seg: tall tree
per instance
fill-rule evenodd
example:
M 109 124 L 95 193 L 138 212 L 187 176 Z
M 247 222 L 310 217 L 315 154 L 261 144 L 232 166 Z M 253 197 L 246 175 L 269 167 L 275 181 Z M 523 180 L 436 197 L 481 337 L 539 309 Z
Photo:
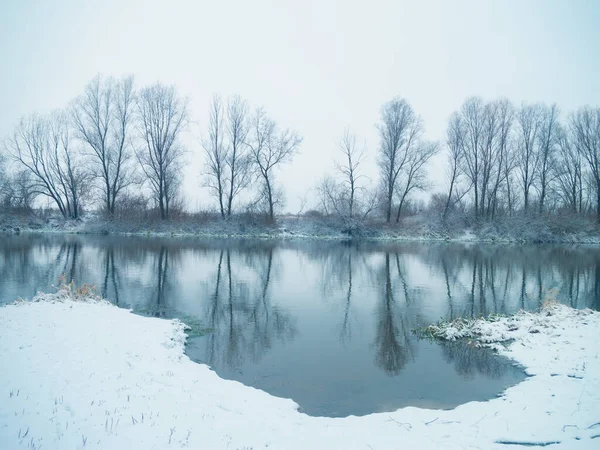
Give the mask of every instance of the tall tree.
M 248 151 L 248 147 L 246 143 L 249 131 L 249 119 L 248 106 L 246 102 L 238 96 L 236 96 L 228 100 L 227 111 L 227 121 L 228 151 L 225 160 L 225 164 L 228 170 L 227 179 L 227 215 L 231 217 L 234 201 L 241 191 L 249 185 L 251 178 L 251 168 L 252 158 Z
M 557 142 L 558 152 L 556 170 L 557 186 L 558 194 L 564 203 L 575 213 L 582 211 L 583 195 L 583 167 L 582 154 L 577 150 L 577 146 L 572 143 L 572 139 L 565 128 L 559 127 Z
M 356 141 L 356 135 L 347 128 L 340 142 L 340 149 L 343 154 L 343 163 L 336 162 L 336 169 L 342 175 L 343 179 L 342 183 L 346 188 L 343 196 L 347 198 L 348 210 L 348 214 L 351 219 L 354 215 L 358 192 L 361 188 L 357 182 L 364 176 L 360 172 L 360 167 L 364 160 L 364 148 L 358 148 Z
M 134 172 L 130 162 L 132 158 L 131 139 L 134 116 L 134 102 L 133 77 L 128 77 L 117 80 L 110 78 L 102 78 L 99 74 L 87 85 L 83 94 L 77 98 L 71 109 L 71 115 L 78 138 L 86 144 L 91 153 L 94 162 L 92 173 L 93 177 L 100 181 L 104 208 L 108 214 L 113 215 L 119 194 L 134 182 Z
M 540 105 L 529 105 L 523 104 L 520 109 L 517 115 L 516 127 L 517 131 L 518 159 L 517 165 L 518 169 L 519 179 L 523 193 L 523 206 L 525 211 L 528 211 L 531 188 L 534 184 L 539 174 L 539 153 L 536 148 L 539 137 L 541 125 L 541 118 L 542 110 Z
M 511 148 L 512 141 L 511 137 L 512 133 L 514 117 L 514 106 L 506 99 L 502 99 L 497 102 L 498 120 L 497 146 L 496 177 L 490 196 L 488 203 L 488 211 L 491 211 L 491 218 L 494 219 L 499 204 L 498 195 L 503 185 L 506 186 L 509 214 L 512 206 L 511 199 L 510 175 L 514 167 L 512 147 Z
M 449 210 L 453 203 L 452 199 L 459 181 L 460 171 L 460 167 L 462 163 L 464 142 L 464 136 L 465 132 L 461 117 L 458 113 L 454 113 L 451 117 L 448 124 L 446 144 L 449 150 L 448 157 L 448 166 L 449 188 L 441 219 L 445 220 Z
M 600 223 L 600 108 L 595 109 L 588 107 L 584 107 L 571 116 L 571 128 L 573 136 L 573 143 L 578 151 L 587 163 L 596 196 L 596 209 L 597 219 Z
M 181 177 L 182 158 L 184 150 L 179 140 L 188 123 L 188 111 L 187 100 L 179 97 L 174 86 L 166 86 L 159 83 L 140 90 L 138 105 L 138 112 L 142 141 L 142 145 L 136 151 L 136 155 L 151 190 L 162 219 L 168 219 L 171 205 L 177 195 Z
M 295 132 L 288 129 L 280 130 L 274 121 L 268 118 L 263 109 L 258 109 L 253 118 L 248 144 L 252 155 L 253 163 L 261 183 L 261 190 L 258 198 L 265 201 L 270 219 L 274 221 L 274 214 L 275 206 L 282 202 L 282 193 L 275 183 L 275 172 L 280 165 L 291 161 L 297 152 L 302 140 Z
M 209 110 L 209 121 L 208 136 L 203 142 L 203 146 L 207 157 L 205 165 L 206 185 L 217 199 L 219 206 L 219 210 L 222 218 L 225 218 L 226 210 L 226 161 L 228 154 L 227 145 L 225 141 L 226 135 L 226 119 L 222 102 L 220 96 L 215 95 L 212 100 Z
M 479 98 L 474 97 L 468 99 L 463 105 L 460 112 L 462 116 L 465 129 L 465 133 L 463 157 L 463 171 L 469 180 L 474 189 L 474 202 L 475 220 L 479 217 L 481 190 L 481 172 L 482 148 L 484 140 L 485 108 L 483 101 Z
M 402 209 L 411 192 L 415 190 L 422 190 L 426 188 L 426 178 L 425 165 L 439 150 L 439 146 L 437 142 L 420 142 L 414 146 L 408 157 L 405 167 L 405 172 L 399 184 L 398 191 L 398 195 L 399 201 L 396 218 L 396 224 L 400 219 Z
M 388 224 L 391 220 L 393 199 L 396 192 L 400 174 L 407 163 L 423 132 L 422 120 L 414 113 L 412 108 L 406 100 L 397 97 L 382 106 L 381 112 L 380 122 L 377 126 L 380 137 L 379 163 L 381 178 L 385 196 L 385 216 Z
M 556 147 L 558 143 L 559 135 L 559 111 L 557 105 L 555 104 L 548 106 L 542 106 L 538 144 L 539 174 L 539 212 L 543 213 L 545 201 L 549 190 L 549 185 L 554 177 L 554 167 Z

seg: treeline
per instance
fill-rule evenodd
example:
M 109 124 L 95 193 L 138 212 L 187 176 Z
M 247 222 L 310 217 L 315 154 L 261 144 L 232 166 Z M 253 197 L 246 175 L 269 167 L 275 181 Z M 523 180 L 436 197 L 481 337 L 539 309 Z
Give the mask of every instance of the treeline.
M 36 114 L 22 118 L 11 136 L 5 140 L 0 168 L 0 193 L 4 208 L 31 209 L 37 197 L 48 198 L 65 218 L 79 218 L 84 205 L 97 204 L 108 216 L 125 216 L 133 210 L 153 208 L 162 219 L 168 219 L 174 210 L 183 211 L 181 189 L 185 149 L 180 139 L 190 123 L 188 101 L 177 93 L 176 88 L 159 83 L 136 90 L 133 77 L 117 79 L 98 76 L 86 86 L 85 91 L 66 108 L 44 116 Z M 237 97 L 230 99 L 225 107 L 217 96 L 211 106 L 209 131 L 203 144 L 207 158 L 205 176 L 205 183 L 217 197 L 222 215 L 231 215 L 235 200 L 242 191 L 252 186 L 258 193 L 252 204 L 256 210 L 266 211 L 273 220 L 276 206 L 282 201 L 282 190 L 273 177 L 280 165 L 291 160 L 302 140 L 295 132 L 281 129 L 260 107 L 251 113 L 246 102 Z M 16 162 L 13 173 L 7 174 L 6 159 Z
M 339 141 L 340 154 L 335 164 L 335 172 L 323 178 L 315 189 L 317 202 L 312 209 L 324 215 L 363 220 L 375 216 L 388 222 L 399 222 L 415 198 L 413 193 L 430 189 L 427 173 L 429 161 L 441 151 L 447 152 L 447 192 L 432 194 L 429 209 L 444 223 L 458 216 L 486 222 L 520 213 L 543 214 L 567 211 L 583 216 L 595 215 L 600 221 L 600 108 L 584 107 L 563 118 L 557 105 L 533 104 L 514 105 L 506 99 L 487 101 L 471 97 L 448 120 L 446 143 L 425 140 L 423 120 L 405 99 L 395 98 L 382 106 L 378 123 L 379 143 L 377 154 L 379 181 L 369 181 L 362 168 L 367 157 L 366 145 L 347 128 Z M 118 79 L 97 76 L 67 108 L 45 116 L 33 115 L 23 118 L 5 141 L 0 159 L 0 200 L 5 208 L 30 209 L 37 198 L 48 198 L 65 218 L 78 218 L 84 206 L 96 205 L 109 216 L 125 216 L 135 210 L 153 210 L 162 220 L 185 208 L 181 193 L 185 149 L 181 140 L 190 123 L 188 101 L 178 94 L 175 87 L 161 84 L 135 89 L 133 77 Z M 282 128 L 260 108 L 253 109 L 238 95 L 224 100 L 216 95 L 209 106 L 209 120 L 201 143 L 205 161 L 202 179 L 223 219 L 241 210 L 266 214 L 272 221 L 284 202 L 283 188 L 276 175 L 281 165 L 292 161 L 303 140 L 294 130 Z M 7 160 L 15 163 L 10 173 L 6 170 Z M 301 200 L 302 211 L 308 201 Z
M 358 209 L 362 217 L 375 210 L 388 222 L 398 222 L 413 192 L 431 187 L 426 176 L 426 167 L 431 158 L 444 147 L 447 153 L 446 171 L 448 191 L 431 195 L 429 210 L 445 223 L 453 215 L 488 221 L 518 213 L 539 214 L 567 211 L 584 216 L 593 215 L 600 221 L 600 108 L 583 107 L 562 120 L 557 105 L 523 104 L 517 107 L 505 99 L 486 102 L 474 96 L 467 100 L 449 119 L 445 144 L 423 140 L 423 122 L 404 99 L 396 98 L 382 106 L 378 128 L 380 138 L 378 154 L 379 184 L 369 187 L 362 184 L 361 164 L 364 159 L 364 148 L 357 146 L 356 136 L 346 130 L 340 145 L 344 162 L 336 165 L 336 175 L 326 177 L 319 185 L 320 210 L 326 214 L 356 215 Z
M 486 102 L 478 98 L 470 98 L 450 118 L 447 131 L 449 189 L 447 194 L 436 198 L 444 218 L 457 206 L 468 207 L 476 219 L 494 219 L 500 215 L 511 215 L 518 211 L 538 214 L 568 210 L 579 215 L 595 214 L 600 220 L 600 108 L 583 107 L 562 120 L 557 105 L 526 104 L 516 107 L 506 99 Z

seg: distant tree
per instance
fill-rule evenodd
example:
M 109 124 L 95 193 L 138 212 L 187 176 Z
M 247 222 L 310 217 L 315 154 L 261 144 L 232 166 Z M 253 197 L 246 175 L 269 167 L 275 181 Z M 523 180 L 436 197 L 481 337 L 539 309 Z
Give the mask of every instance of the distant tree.
M 481 164 L 483 150 L 485 114 L 484 108 L 484 104 L 480 98 L 473 97 L 466 100 L 461 109 L 462 122 L 464 127 L 463 150 L 463 172 L 473 187 L 474 193 L 474 202 L 475 220 L 479 217 L 481 193 Z
M 462 163 L 465 132 L 461 117 L 458 113 L 454 113 L 451 117 L 448 123 L 446 144 L 449 150 L 448 157 L 448 164 L 447 168 L 449 181 L 449 188 L 442 215 L 445 220 L 449 210 L 453 203 L 453 195 L 459 180 L 460 173 L 460 167 Z
M 234 201 L 243 189 L 249 186 L 251 180 L 252 158 L 248 150 L 247 140 L 249 131 L 249 117 L 248 106 L 246 102 L 238 96 L 236 96 L 228 100 L 227 111 L 227 126 L 228 148 L 227 154 L 225 160 L 225 164 L 228 170 L 226 179 L 227 189 L 227 215 L 231 217 Z
M 344 209 L 343 186 L 339 183 L 330 175 L 326 175 L 319 183 L 316 189 L 319 204 L 319 208 L 323 214 L 328 215 L 334 214 L 338 216 L 344 215 Z
M 398 195 L 399 201 L 396 218 L 396 223 L 398 223 L 401 215 L 402 209 L 412 192 L 416 190 L 424 190 L 427 186 L 425 167 L 426 163 L 439 151 L 439 146 L 437 142 L 418 142 L 412 149 L 405 165 L 405 171 L 404 175 L 401 179 L 398 190 Z
M 205 150 L 206 156 L 205 170 L 206 180 L 206 186 L 210 188 L 211 192 L 217 199 L 219 205 L 219 209 L 222 219 L 226 214 L 226 166 L 226 161 L 228 157 L 228 149 L 225 141 L 227 132 L 226 127 L 226 119 L 222 103 L 220 96 L 215 95 L 212 100 L 209 110 L 209 118 L 208 137 L 204 139 L 202 144 Z
M 352 133 L 347 128 L 340 142 L 340 149 L 343 154 L 343 162 L 335 164 L 338 172 L 342 175 L 344 190 L 343 196 L 347 199 L 349 217 L 352 218 L 355 212 L 355 206 L 359 192 L 362 188 L 358 183 L 363 176 L 360 172 L 360 168 L 364 160 L 364 148 L 358 148 L 356 141 L 356 135 Z
M 497 144 L 496 177 L 488 204 L 488 208 L 491 212 L 491 218 L 494 219 L 498 207 L 499 201 L 498 197 L 503 185 L 506 189 L 509 214 L 512 208 L 511 187 L 511 174 L 514 168 L 514 153 L 512 149 L 512 137 L 514 118 L 514 106 L 506 99 L 502 99 L 497 102 L 498 114 L 498 121 Z
M 559 122 L 559 111 L 557 106 L 554 104 L 550 106 L 543 105 L 540 115 L 540 126 L 538 142 L 539 176 L 539 212 L 542 214 L 549 189 L 549 185 L 554 178 L 555 171 L 554 169 L 556 148 L 558 144 L 560 123 Z
M 35 185 L 30 171 L 26 169 L 22 169 L 11 175 L 7 175 L 3 180 L 0 175 L 0 202 L 6 208 L 24 211 L 28 211 L 32 209 L 34 201 L 38 194 L 35 190 Z
M 180 135 L 186 128 L 188 121 L 188 111 L 187 100 L 179 97 L 174 86 L 166 86 L 159 83 L 143 89 L 139 92 L 138 109 L 139 123 L 142 140 L 142 145 L 136 149 L 136 156 L 152 192 L 154 201 L 159 208 L 161 219 L 169 219 L 170 207 L 176 196 L 181 182 L 181 169 L 184 150 L 179 141 Z
M 133 77 L 128 77 L 117 80 L 110 78 L 102 78 L 99 74 L 87 85 L 83 94 L 77 98 L 71 108 L 71 114 L 77 137 L 82 141 L 91 152 L 93 162 L 91 174 L 99 183 L 105 211 L 110 215 L 114 215 L 116 202 L 120 194 L 135 181 L 134 169 L 131 164 L 133 153 L 131 146 L 131 140 L 134 122 L 134 105 L 135 99 L 133 87 Z
M 210 107 L 208 137 L 202 141 L 207 158 L 205 166 L 206 185 L 217 199 L 220 213 L 223 218 L 231 216 L 235 198 L 250 184 L 252 172 L 252 158 L 248 150 L 247 139 L 249 131 L 249 117 L 247 103 L 238 96 L 229 99 L 225 108 L 220 96 L 214 96 Z
M 35 115 L 22 119 L 7 144 L 9 153 L 31 176 L 33 185 L 28 188 L 29 195 L 39 194 L 51 199 L 65 218 L 79 218 L 83 197 L 88 179 L 88 175 L 80 164 L 71 144 L 68 124 L 65 114 L 60 111 L 46 117 Z
M 539 175 L 539 153 L 536 148 L 540 133 L 542 116 L 543 111 L 541 105 L 529 105 L 523 104 L 517 114 L 516 126 L 517 134 L 517 144 L 518 148 L 517 161 L 518 174 L 523 194 L 524 210 L 528 210 L 531 189 Z
M 451 188 L 455 189 L 457 185 L 451 181 L 463 176 L 466 182 L 461 192 L 457 192 L 454 199 L 448 196 L 445 211 L 469 192 L 473 193 L 472 203 L 475 219 L 481 218 L 494 219 L 502 201 L 501 195 L 506 191 L 510 211 L 512 207 L 513 197 L 511 182 L 514 165 L 512 142 L 514 108 L 507 99 L 485 102 L 476 96 L 466 100 L 458 112 L 451 117 L 448 127 L 447 145 L 450 151 L 449 164 Z
M 596 196 L 595 207 L 598 221 L 600 222 L 600 108 L 595 109 L 588 107 L 583 107 L 570 117 L 571 127 L 575 149 L 581 154 L 587 163 L 592 184 Z
M 583 159 L 582 154 L 578 151 L 576 146 L 572 142 L 572 138 L 569 134 L 568 130 L 563 127 L 559 127 L 557 134 L 557 161 L 556 168 L 557 190 L 559 198 L 575 213 L 582 211 L 583 203 Z
M 282 191 L 275 185 L 275 171 L 282 164 L 291 161 L 297 152 L 302 140 L 295 132 L 288 129 L 280 130 L 275 122 L 267 117 L 263 109 L 258 109 L 254 115 L 248 139 L 248 145 L 250 149 L 254 166 L 260 181 L 259 199 L 265 201 L 270 219 L 274 220 L 275 205 L 282 203 Z
M 5 155 L 0 152 L 0 203 L 5 209 L 11 206 L 12 202 L 12 184 L 8 174 L 7 167 L 7 159 Z
M 399 178 L 414 151 L 423 132 L 422 122 L 405 99 L 397 97 L 382 106 L 381 112 L 380 122 L 377 126 L 380 137 L 379 164 L 381 180 L 385 197 L 384 199 L 385 217 L 387 222 L 391 222 L 392 206 L 393 200 L 397 190 Z

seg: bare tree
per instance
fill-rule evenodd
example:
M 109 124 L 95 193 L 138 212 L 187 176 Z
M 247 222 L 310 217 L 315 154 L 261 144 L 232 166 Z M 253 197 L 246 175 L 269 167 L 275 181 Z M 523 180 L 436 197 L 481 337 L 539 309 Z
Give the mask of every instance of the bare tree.
M 473 207 L 476 219 L 481 218 L 494 219 L 500 205 L 500 195 L 506 189 L 510 211 L 512 204 L 512 193 L 510 183 L 513 167 L 512 138 L 514 110 L 511 103 L 505 99 L 485 103 L 479 97 L 473 97 L 466 100 L 459 111 L 450 120 L 448 132 L 448 144 L 451 150 L 450 161 L 450 178 L 463 174 L 468 182 L 466 188 L 455 196 L 460 199 L 473 188 Z M 448 206 L 452 200 L 449 196 L 446 200 Z
M 596 196 L 596 209 L 597 219 L 600 223 L 600 108 L 593 109 L 589 107 L 584 107 L 571 116 L 571 126 L 573 137 L 573 143 L 578 152 L 581 154 L 587 163 Z
M 329 175 L 324 177 L 317 186 L 316 190 L 318 197 L 320 208 L 325 215 L 329 215 L 334 213 L 339 216 L 342 216 L 344 209 L 343 188 L 337 183 L 333 177 Z
M 405 165 L 405 172 L 399 184 L 398 191 L 399 203 L 396 218 L 396 223 L 398 223 L 400 218 L 402 209 L 411 192 L 415 190 L 422 190 L 426 189 L 426 178 L 425 165 L 439 150 L 439 146 L 437 142 L 420 142 L 412 148 Z
M 491 218 L 494 219 L 498 206 L 498 195 L 503 185 L 506 186 L 509 213 L 512 206 L 510 179 L 511 173 L 514 167 L 514 159 L 511 145 L 512 141 L 511 137 L 514 118 L 514 106 L 506 99 L 502 99 L 497 102 L 498 120 L 497 145 L 497 158 L 496 179 L 493 186 L 488 203 L 488 211 L 491 211 Z
M 381 113 L 381 122 L 377 126 L 380 136 L 379 166 L 381 173 L 381 179 L 385 196 L 385 214 L 387 223 L 391 221 L 393 199 L 397 189 L 398 179 L 419 139 L 423 132 L 422 122 L 405 99 L 397 97 L 382 106 Z
M 12 157 L 26 170 L 30 173 L 33 179 L 33 193 L 42 195 L 51 199 L 65 218 L 78 218 L 80 213 L 82 198 L 86 183 L 86 174 L 81 165 L 77 163 L 75 154 L 70 143 L 70 138 L 67 120 L 64 114 L 59 111 L 47 117 L 43 117 L 35 115 L 22 119 L 8 143 L 8 150 Z
M 484 105 L 480 98 L 470 98 L 462 105 L 461 112 L 465 129 L 465 137 L 463 140 L 464 147 L 463 156 L 463 171 L 469 180 L 474 189 L 474 202 L 475 218 L 477 219 L 479 215 L 480 196 L 481 186 L 481 170 L 482 148 L 484 138 L 483 133 L 484 122 L 485 118 Z
M 549 189 L 549 185 L 552 180 L 554 172 L 554 160 L 555 152 L 559 137 L 559 118 L 558 120 L 559 111 L 557 106 L 554 104 L 549 107 L 542 105 L 541 116 L 541 120 L 538 143 L 539 175 L 539 212 L 542 213 L 544 209 L 544 205 Z
M 34 181 L 31 172 L 26 169 L 22 169 L 11 175 L 7 181 L 8 186 L 6 186 L 10 192 L 10 207 L 20 210 L 28 211 L 32 209 L 34 200 L 37 198 L 38 194 L 35 189 Z
M 340 143 L 340 148 L 345 158 L 342 163 L 335 162 L 336 169 L 343 177 L 343 184 L 346 185 L 346 192 L 344 196 L 348 198 L 348 214 L 351 219 L 354 213 L 356 200 L 358 193 L 361 189 L 357 182 L 364 176 L 359 173 L 360 167 L 364 160 L 364 148 L 358 148 L 355 134 L 351 133 L 349 129 L 346 129 Z
M 133 77 L 128 77 L 118 80 L 111 78 L 102 78 L 99 74 L 87 85 L 83 94 L 77 98 L 71 109 L 71 114 L 77 137 L 85 143 L 90 150 L 94 162 L 92 176 L 100 182 L 104 206 L 107 213 L 114 215 L 116 202 L 120 194 L 135 181 L 133 168 L 130 163 L 132 159 L 131 138 L 134 116 L 134 102 Z
M 556 169 L 557 187 L 558 195 L 571 210 L 576 213 L 582 211 L 583 195 L 583 166 L 582 155 L 572 143 L 567 131 L 560 126 L 557 133 L 558 151 L 558 161 L 556 165 Z
M 462 163 L 465 132 L 460 114 L 454 113 L 451 117 L 448 126 L 446 143 L 449 151 L 448 156 L 448 164 L 449 188 L 442 216 L 444 221 L 451 206 L 452 198 L 459 180 L 460 173 L 460 167 Z
M 136 155 L 159 210 L 162 219 L 168 219 L 171 205 L 177 195 L 181 177 L 181 167 L 184 150 L 179 141 L 180 136 L 187 126 L 188 120 L 188 113 L 187 100 L 179 97 L 174 86 L 166 86 L 159 83 L 142 89 L 139 95 L 138 108 L 139 121 L 142 138 L 142 145 L 136 151 Z
M 252 159 L 246 144 L 249 128 L 248 106 L 246 102 L 238 96 L 236 96 L 228 100 L 227 113 L 227 121 L 228 149 L 225 161 L 228 172 L 226 179 L 227 183 L 227 215 L 231 216 L 235 198 L 250 184 L 251 178 L 251 167 Z
M 498 136 L 500 129 L 500 123 L 499 104 L 496 102 L 489 102 L 484 105 L 483 116 L 483 137 L 481 149 L 481 178 L 480 201 L 480 214 L 488 219 L 491 214 L 491 207 L 494 192 L 493 187 L 493 183 L 496 177 L 499 167 L 498 161 L 500 154 L 498 143 Z
M 297 152 L 302 140 L 295 132 L 288 129 L 279 130 L 275 122 L 267 117 L 263 109 L 258 109 L 253 117 L 248 142 L 254 165 L 261 183 L 260 199 L 265 199 L 270 219 L 274 221 L 274 214 L 275 206 L 282 202 L 282 192 L 275 184 L 274 172 L 281 164 L 291 161 Z
M 523 191 L 524 210 L 527 211 L 529 206 L 530 191 L 536 180 L 536 178 L 539 174 L 539 152 L 536 151 L 537 139 L 538 141 L 541 125 L 541 118 L 542 110 L 540 105 L 529 105 L 523 104 L 520 109 L 517 115 L 518 174 L 521 187 Z
M 227 145 L 224 141 L 226 136 L 226 129 L 225 116 L 222 103 L 220 96 L 215 95 L 212 100 L 209 111 L 209 120 L 208 137 L 203 141 L 203 145 L 207 158 L 205 165 L 206 185 L 211 191 L 218 201 L 221 217 L 224 218 L 226 213 L 226 183 L 225 179 L 226 175 L 226 161 L 228 157 L 228 152 Z

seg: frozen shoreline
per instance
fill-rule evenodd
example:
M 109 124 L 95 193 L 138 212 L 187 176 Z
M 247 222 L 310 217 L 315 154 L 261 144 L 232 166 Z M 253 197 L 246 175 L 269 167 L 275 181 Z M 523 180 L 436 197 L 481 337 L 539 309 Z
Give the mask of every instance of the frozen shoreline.
M 406 241 L 415 242 L 455 242 L 508 244 L 513 243 L 535 243 L 600 245 L 600 234 L 595 230 L 583 230 L 568 232 L 547 229 L 535 231 L 540 224 L 530 224 L 526 220 L 505 225 L 499 230 L 485 226 L 477 230 L 468 228 L 451 231 L 436 228 L 432 223 L 407 220 L 400 226 L 374 222 L 345 221 L 341 219 L 286 216 L 278 217 L 276 224 L 267 224 L 255 218 L 235 217 L 225 220 L 211 218 L 204 220 L 187 220 L 167 222 L 158 220 L 148 222 L 124 221 L 111 221 L 92 214 L 77 220 L 65 220 L 59 217 L 42 218 L 33 216 L 25 217 L 0 216 L 0 232 L 9 235 L 17 233 L 103 235 L 183 238 L 268 239 L 306 239 L 339 241 L 344 240 L 396 242 Z
M 501 397 L 485 402 L 471 402 L 448 411 L 406 408 L 394 412 L 339 419 L 311 417 L 298 412 L 292 400 L 278 398 L 234 381 L 222 380 L 205 365 L 193 363 L 184 354 L 185 334 L 182 322 L 137 316 L 84 292 L 75 302 L 72 293 L 64 289 L 55 294 L 40 294 L 33 301 L 0 307 L 0 355 L 3 369 L 0 373 L 0 449 L 144 448 L 307 449 L 483 448 L 511 449 L 556 442 L 550 448 L 597 448 L 600 442 L 600 313 L 576 310 L 555 304 L 538 314 L 524 313 L 492 322 L 479 320 L 460 330 L 452 325 L 443 327 L 449 339 L 459 333 L 496 346 L 497 350 L 524 366 L 531 377 L 506 391 Z

